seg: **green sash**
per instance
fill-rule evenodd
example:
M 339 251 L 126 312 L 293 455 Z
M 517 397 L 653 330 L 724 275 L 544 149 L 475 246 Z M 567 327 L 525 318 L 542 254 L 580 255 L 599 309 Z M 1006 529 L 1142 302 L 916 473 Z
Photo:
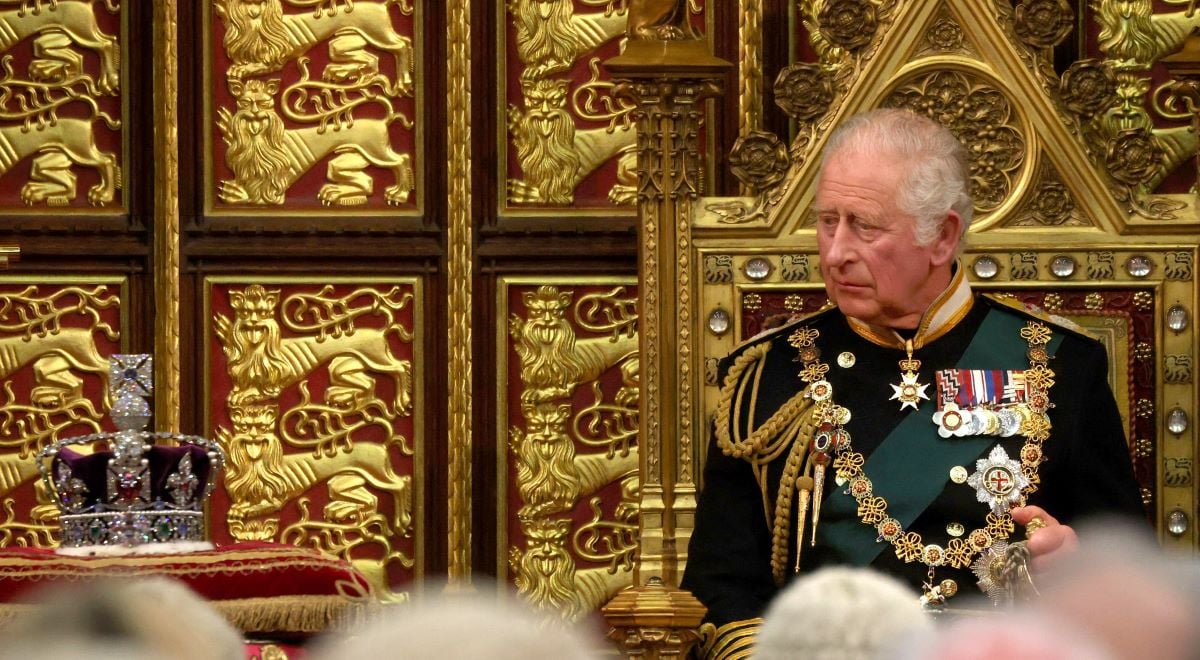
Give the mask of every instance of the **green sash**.
M 994 445 L 997 437 L 983 436 L 944 439 L 937 435 L 932 416 L 937 407 L 936 394 L 906 416 L 870 455 L 864 466 L 864 472 L 872 481 L 874 493 L 885 498 L 888 503 L 888 515 L 896 519 L 906 529 L 943 491 L 951 468 L 958 465 L 969 466 Z M 991 309 L 960 359 L 956 368 L 999 370 L 1027 364 L 1028 343 L 1019 336 L 1027 320 L 1020 316 Z M 850 565 L 868 566 L 888 544 L 879 540 L 875 528 L 861 522 L 857 515 L 857 501 L 840 487 L 835 487 L 823 506 L 822 517 L 830 522 L 821 522 L 818 533 L 824 541 L 841 551 Z M 1063 339 L 1061 333 L 1054 333 L 1046 349 L 1052 356 Z

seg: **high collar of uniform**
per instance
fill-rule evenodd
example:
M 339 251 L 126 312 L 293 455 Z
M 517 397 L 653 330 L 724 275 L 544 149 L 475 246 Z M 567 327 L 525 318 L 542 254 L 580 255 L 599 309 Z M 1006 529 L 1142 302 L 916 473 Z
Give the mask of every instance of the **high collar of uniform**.
M 933 302 L 923 314 L 914 335 L 911 339 L 914 348 L 919 348 L 939 338 L 951 329 L 968 314 L 973 304 L 974 298 L 961 264 L 955 263 L 951 280 L 947 287 Z M 847 317 L 848 322 L 854 331 L 868 340 L 879 345 L 901 349 L 905 348 L 905 339 L 893 329 L 866 323 L 858 319 Z

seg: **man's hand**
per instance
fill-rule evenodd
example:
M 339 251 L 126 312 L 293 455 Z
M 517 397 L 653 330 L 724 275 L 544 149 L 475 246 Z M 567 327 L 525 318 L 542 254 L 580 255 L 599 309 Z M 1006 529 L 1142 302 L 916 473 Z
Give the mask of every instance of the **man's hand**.
M 1078 548 L 1078 539 L 1074 530 L 1069 526 L 1062 524 L 1040 507 L 1034 506 L 1026 506 L 1012 509 L 1011 514 L 1015 523 L 1027 527 L 1028 548 L 1031 555 L 1032 568 L 1036 571 L 1044 570 L 1056 561 L 1073 553 Z

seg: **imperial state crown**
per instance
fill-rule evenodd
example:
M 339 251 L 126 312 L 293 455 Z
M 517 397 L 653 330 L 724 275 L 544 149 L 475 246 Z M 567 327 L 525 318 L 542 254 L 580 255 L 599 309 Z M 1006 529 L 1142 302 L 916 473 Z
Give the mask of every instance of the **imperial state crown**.
M 154 552 L 153 543 L 169 552 L 206 547 L 204 505 L 225 459 L 219 445 L 202 437 L 144 430 L 151 417 L 150 401 L 153 391 L 153 364 L 151 355 L 113 355 L 109 361 L 108 392 L 112 405 L 109 415 L 117 430 L 64 439 L 42 450 L 38 463 L 42 479 L 59 510 L 62 552 L 88 552 L 107 546 L 117 551 L 138 547 L 139 551 Z

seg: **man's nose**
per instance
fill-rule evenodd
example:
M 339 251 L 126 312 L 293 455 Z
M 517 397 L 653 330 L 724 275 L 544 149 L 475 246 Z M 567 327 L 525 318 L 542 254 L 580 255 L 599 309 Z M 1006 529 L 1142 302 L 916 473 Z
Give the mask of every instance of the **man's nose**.
M 852 237 L 849 225 L 844 221 L 839 221 L 833 231 L 826 244 L 826 252 L 820 256 L 828 266 L 839 267 L 851 259 L 853 255 Z

